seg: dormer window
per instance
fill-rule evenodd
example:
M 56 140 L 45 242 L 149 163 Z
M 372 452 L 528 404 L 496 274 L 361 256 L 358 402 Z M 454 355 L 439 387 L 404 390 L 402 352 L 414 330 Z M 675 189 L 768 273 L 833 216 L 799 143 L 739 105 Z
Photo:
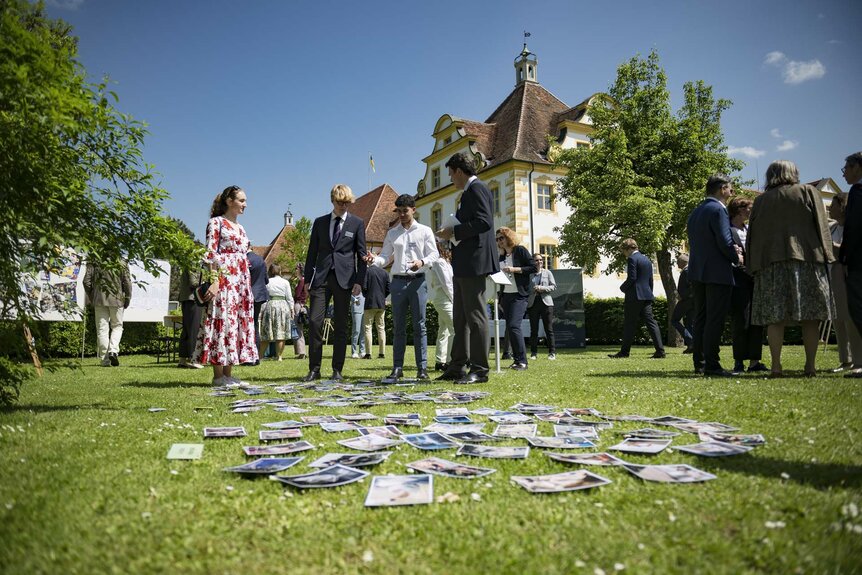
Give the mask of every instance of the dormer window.
M 433 168 L 431 174 L 431 187 L 433 191 L 440 187 L 440 168 Z

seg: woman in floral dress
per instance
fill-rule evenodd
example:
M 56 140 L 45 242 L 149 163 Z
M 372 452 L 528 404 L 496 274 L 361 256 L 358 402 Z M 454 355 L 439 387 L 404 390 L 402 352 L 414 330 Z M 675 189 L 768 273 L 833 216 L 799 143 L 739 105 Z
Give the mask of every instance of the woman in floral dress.
M 217 196 L 213 203 L 206 233 L 206 251 L 203 262 L 209 266 L 211 285 L 205 299 L 209 302 L 202 316 L 193 361 L 202 364 L 210 364 L 213 368 L 213 386 L 242 386 L 243 382 L 231 376 L 233 365 L 254 362 L 258 359 L 253 318 L 254 299 L 251 290 L 248 260 L 249 240 L 242 226 L 237 223 L 237 218 L 246 209 L 246 193 L 237 186 L 230 186 Z

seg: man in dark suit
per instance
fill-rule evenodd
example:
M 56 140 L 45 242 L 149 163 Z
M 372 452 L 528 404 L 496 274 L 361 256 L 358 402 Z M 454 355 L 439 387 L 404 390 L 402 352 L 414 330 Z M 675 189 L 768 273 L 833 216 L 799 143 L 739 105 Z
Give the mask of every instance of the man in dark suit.
M 856 327 L 862 332 L 862 152 L 857 152 L 847 157 L 842 172 L 845 180 L 851 187 L 849 191 L 845 215 L 843 238 L 839 251 L 839 261 L 847 267 L 846 285 L 849 313 Z M 844 377 L 862 377 L 862 370 L 853 370 Z
M 351 189 L 346 185 L 338 184 L 331 189 L 332 212 L 316 219 L 312 227 L 304 274 L 310 297 L 309 318 L 309 372 L 302 381 L 312 381 L 320 378 L 323 345 L 322 328 L 330 293 L 333 301 L 333 329 L 334 337 L 332 363 L 333 374 L 331 380 L 341 381 L 348 337 L 347 322 L 351 295 L 359 295 L 365 279 L 366 265 L 365 229 L 363 220 L 347 212 L 347 208 L 355 200 Z
M 643 320 L 651 337 L 655 350 L 651 358 L 662 358 L 666 357 L 658 325 L 653 315 L 652 308 L 654 299 L 653 288 L 653 267 L 651 261 L 638 250 L 638 245 L 634 239 L 628 238 L 622 242 L 620 249 L 627 259 L 627 278 L 619 288 L 625 294 L 624 309 L 624 326 L 622 346 L 619 352 L 615 354 L 608 354 L 612 358 L 629 358 L 630 350 L 639 321 Z
M 722 368 L 719 357 L 720 340 L 730 307 L 734 278 L 733 266 L 741 263 L 739 257 L 740 252 L 733 242 L 730 229 L 730 221 L 725 205 L 733 193 L 731 181 L 726 175 L 718 174 L 710 177 L 706 185 L 706 197 L 690 215 L 687 222 L 687 230 L 690 247 L 689 276 L 694 300 L 693 349 L 694 372 L 712 376 L 731 377 L 732 373 Z
M 464 190 L 458 209 L 455 215 L 458 223 L 452 227 L 445 227 L 437 232 L 438 237 L 452 242 L 453 292 L 453 319 L 455 334 L 450 365 L 437 380 L 454 380 L 458 383 L 479 383 L 488 381 L 489 365 L 488 359 L 489 339 L 486 290 L 486 276 L 499 271 L 498 254 L 495 243 L 492 196 L 485 184 L 475 176 L 475 164 L 466 154 L 456 153 L 446 163 L 453 186 Z M 463 371 L 469 361 L 469 372 L 464 376 Z
M 382 268 L 375 266 L 367 267 L 365 286 L 363 292 L 365 299 L 365 308 L 363 320 L 366 353 L 363 359 L 372 359 L 372 327 L 377 326 L 378 342 L 378 358 L 384 358 L 386 343 L 385 318 L 386 300 L 390 292 L 390 278 L 388 273 Z
M 256 344 L 257 348 L 260 349 L 260 338 L 259 317 L 262 307 L 269 299 L 268 291 L 266 287 L 268 283 L 268 277 L 265 260 L 255 252 L 249 251 L 247 255 L 249 266 L 250 280 L 252 292 L 254 299 L 254 307 L 253 316 Z M 259 358 L 249 365 L 257 365 L 261 362 Z
M 689 354 L 693 352 L 692 343 L 692 337 L 691 333 L 693 329 L 692 322 L 693 301 L 688 273 L 688 268 L 689 256 L 686 254 L 680 254 L 677 259 L 677 265 L 680 271 L 677 283 L 677 290 L 678 298 L 672 315 L 671 322 L 674 327 L 683 339 L 685 345 L 684 354 Z

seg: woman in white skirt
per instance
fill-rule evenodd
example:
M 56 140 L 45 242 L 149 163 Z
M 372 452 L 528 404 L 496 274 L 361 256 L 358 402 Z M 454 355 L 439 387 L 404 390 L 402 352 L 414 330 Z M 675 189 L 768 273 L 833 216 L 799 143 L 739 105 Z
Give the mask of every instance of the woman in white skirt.
M 262 359 L 265 350 L 272 341 L 276 341 L 276 356 L 278 361 L 282 361 L 282 355 L 286 340 L 290 339 L 291 329 L 291 324 L 294 314 L 294 304 L 291 285 L 287 280 L 281 277 L 281 268 L 276 264 L 271 264 L 268 269 L 269 281 L 267 288 L 269 300 L 262 309 L 260 319 L 260 336 L 261 342 L 260 355 Z

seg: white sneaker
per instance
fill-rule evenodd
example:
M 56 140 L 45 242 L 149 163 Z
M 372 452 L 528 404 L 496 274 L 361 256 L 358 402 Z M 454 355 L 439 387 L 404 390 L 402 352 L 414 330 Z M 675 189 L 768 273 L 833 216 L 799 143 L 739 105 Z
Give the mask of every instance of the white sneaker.
M 212 381 L 212 386 L 215 387 L 229 387 L 229 383 L 231 383 L 224 377 L 220 377 L 222 378 L 214 378 Z
M 530 359 L 533 360 L 537 360 L 537 354 L 531 354 Z
M 185 367 L 195 369 L 202 369 L 205 367 L 204 366 L 198 363 L 194 363 L 188 362 Z
M 353 359 L 359 359 L 360 357 L 360 355 L 355 353 L 353 353 L 352 356 Z
M 231 376 L 224 376 L 224 379 L 227 383 L 228 387 L 235 388 L 248 388 L 253 387 L 249 383 L 233 377 Z
M 556 360 L 556 355 L 553 353 L 552 353 L 548 355 L 548 359 L 551 360 Z

